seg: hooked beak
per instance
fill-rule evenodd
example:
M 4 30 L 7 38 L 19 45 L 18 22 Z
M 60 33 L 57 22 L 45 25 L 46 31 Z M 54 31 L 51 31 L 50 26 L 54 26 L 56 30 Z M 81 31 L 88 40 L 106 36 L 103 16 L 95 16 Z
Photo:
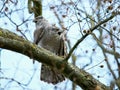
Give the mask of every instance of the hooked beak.
M 37 20 L 35 19 L 32 20 L 34 21 L 32 22 L 37 23 Z

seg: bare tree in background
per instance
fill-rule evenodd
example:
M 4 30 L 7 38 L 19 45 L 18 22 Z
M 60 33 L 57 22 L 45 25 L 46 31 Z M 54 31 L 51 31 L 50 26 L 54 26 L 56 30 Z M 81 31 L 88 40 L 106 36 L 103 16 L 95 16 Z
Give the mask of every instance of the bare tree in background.
M 114 88 L 120 89 L 120 36 L 120 1 L 118 0 L 86 0 L 88 1 L 80 0 L 68 0 L 70 1 L 62 0 L 57 0 L 59 1 L 44 2 L 43 0 L 43 16 L 45 12 L 46 14 L 46 9 L 49 9 L 49 12 L 54 13 L 46 18 L 53 20 L 53 14 L 55 18 L 56 17 L 55 21 L 49 23 L 56 23 L 54 24 L 64 30 L 67 30 L 67 34 L 65 38 L 68 48 L 68 56 L 65 58 L 70 60 L 69 61 L 70 63 L 71 61 L 73 65 L 77 66 L 81 69 L 85 71 L 90 73 L 90 74 L 101 82 L 102 82 L 112 90 L 116 89 Z M 26 2 L 23 0 L 3 0 L 1 1 L 0 2 L 1 6 L 0 7 L 0 20 L 1 24 L 0 27 L 2 28 L 6 28 L 22 37 L 27 40 L 32 41 L 33 28 L 30 27 L 33 25 L 32 18 L 33 20 L 33 13 L 29 14 L 28 12 L 28 8 Z M 4 69 L 1 67 L 0 70 L 1 75 L 0 78 L 3 81 L 7 81 L 7 84 L 2 88 L 6 88 L 9 84 L 13 83 L 13 82 L 17 84 L 18 87 L 29 89 L 28 85 L 29 85 L 34 76 L 34 72 L 30 77 L 28 81 L 28 83 L 23 84 L 23 82 L 16 80 L 15 77 L 5 77 L 4 74 Z M 68 84 L 71 81 L 66 81 L 65 86 L 62 90 L 67 90 Z M 72 90 L 77 90 L 77 88 L 75 84 L 73 82 L 72 86 Z M 59 90 L 61 86 L 56 86 L 55 89 Z M 34 7 L 30 9 L 34 10 Z M 1 61 L 1 66 L 2 66 L 2 59 Z M 71 77 L 71 74 L 67 76 Z M 93 89 L 98 90 L 98 88 Z M 107 89 L 103 89 L 101 90 L 105 90 Z M 3 50 L 2 48 L 1 51 Z M 16 73 L 18 72 L 13 72 Z
M 75 2 L 71 0 L 72 1 L 68 2 L 61 1 L 61 4 L 57 6 L 58 5 L 51 5 L 50 8 L 54 13 L 57 18 L 62 29 L 68 28 L 67 29 L 67 30 L 71 30 L 70 28 L 74 27 L 74 24 L 76 24 L 80 27 L 77 28 L 81 37 L 82 35 L 83 37 L 84 33 L 89 33 L 91 34 L 91 38 L 93 42 L 88 45 L 88 47 L 90 47 L 92 52 L 90 52 L 90 49 L 86 50 L 88 49 L 82 47 L 83 51 L 86 53 L 85 57 L 87 57 L 86 55 L 89 53 L 91 53 L 91 57 L 90 55 L 89 58 L 90 62 L 85 64 L 81 61 L 78 60 L 77 57 L 84 57 L 84 54 L 83 56 L 78 54 L 78 55 L 73 54 L 72 57 L 73 64 L 77 63 L 75 62 L 80 62 L 84 64 L 82 67 L 83 69 L 87 68 L 87 70 L 91 69 L 91 70 L 95 68 L 100 69 L 98 68 L 104 69 L 107 65 L 109 72 L 105 72 L 109 75 L 107 76 L 113 77 L 113 80 L 110 82 L 112 90 L 115 84 L 116 85 L 120 88 L 119 83 L 120 85 L 119 79 L 120 73 L 120 64 L 119 60 L 120 56 L 119 50 L 120 50 L 119 44 L 120 40 L 120 34 L 119 21 L 117 18 L 119 17 L 115 17 L 116 19 L 111 20 L 111 21 L 100 26 L 92 33 L 89 30 L 104 19 L 105 18 L 106 18 L 113 13 L 120 10 L 120 5 L 119 7 L 120 2 L 116 0 L 104 0 L 100 1 L 100 0 L 97 1 L 89 0 L 89 6 L 84 6 L 84 2 L 81 0 L 82 1 L 77 1 Z M 92 67 L 88 68 L 91 64 L 95 62 L 95 58 L 99 57 L 97 56 L 95 57 L 94 55 L 100 52 L 98 51 L 101 50 L 102 52 L 100 53 L 104 55 L 103 56 L 102 60 L 101 60 L 94 65 Z M 73 23 L 72 24 L 68 26 L 65 23 L 65 18 L 69 18 L 70 17 L 69 21 Z M 113 64 L 116 64 L 117 68 L 115 70 L 111 68 Z M 97 75 L 97 78 L 104 78 L 103 75 L 102 76 L 101 73 Z M 70 50 L 71 48 L 70 43 L 68 37 L 68 43 Z M 69 14 L 68 12 L 74 12 L 73 14 Z M 113 56 L 113 58 L 110 58 L 108 57 Z M 106 64 L 103 64 L 103 62 L 106 62 Z M 64 10 L 63 10 L 60 8 L 64 8 Z M 93 45 L 93 47 L 92 47 L 89 45 Z M 115 73 L 116 71 L 117 69 L 117 73 Z M 62 13 L 62 14 L 59 13 L 63 12 Z M 72 16 L 73 18 L 73 19 L 71 18 Z M 99 47 L 99 50 L 96 50 L 98 49 Z M 75 88 L 72 89 L 75 90 Z M 73 86 L 74 88 L 74 83 Z M 59 12 L 58 10 L 59 8 Z M 88 9 L 90 10 L 87 10 Z

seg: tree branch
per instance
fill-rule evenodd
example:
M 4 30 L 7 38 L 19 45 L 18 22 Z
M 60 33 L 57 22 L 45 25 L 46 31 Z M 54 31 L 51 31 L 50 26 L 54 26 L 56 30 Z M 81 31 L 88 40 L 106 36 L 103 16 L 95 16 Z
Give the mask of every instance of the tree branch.
M 33 13 L 34 13 L 35 17 L 40 16 L 38 15 L 42 15 L 42 0 L 28 0 L 28 10 L 30 14 Z
M 71 64 L 66 62 L 65 60 L 64 62 L 64 59 L 42 48 L 36 47 L 38 46 L 34 44 L 28 41 L 27 41 L 13 33 L 4 29 L 0 28 L 0 48 L 2 48 L 14 51 L 25 55 L 40 62 L 44 63 L 52 67 L 53 68 L 55 68 L 65 75 L 65 76 L 78 85 L 85 90 L 111 90 L 108 87 L 101 83 L 97 80 L 93 78 L 90 74 L 81 69 L 80 69 L 77 67 Z
M 120 12 L 114 12 L 111 16 L 104 20 L 99 23 L 93 27 L 89 29 L 89 32 L 92 32 L 100 26 L 110 20 L 114 18 L 115 16 L 120 14 Z M 65 59 L 66 60 L 68 60 L 76 47 L 80 44 L 79 43 L 83 41 L 90 33 L 87 33 L 83 36 L 81 36 L 83 37 L 78 40 L 70 51 L 68 55 Z

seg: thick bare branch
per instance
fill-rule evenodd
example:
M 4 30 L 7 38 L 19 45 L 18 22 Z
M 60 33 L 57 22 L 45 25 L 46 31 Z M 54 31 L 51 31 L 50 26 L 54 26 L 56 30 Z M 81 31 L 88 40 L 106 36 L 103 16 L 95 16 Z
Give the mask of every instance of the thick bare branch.
M 4 31 L 1 27 L 0 30 L 0 48 L 2 48 L 14 51 L 25 55 L 33 59 L 35 59 L 40 62 L 44 63 L 52 67 L 53 68 L 55 68 L 65 75 L 65 76 L 78 85 L 85 90 L 109 90 L 109 88 L 95 79 L 88 73 L 81 69 L 80 69 L 77 67 L 71 64 L 66 62 L 65 60 L 64 62 L 64 59 L 58 56 L 57 56 L 50 52 L 42 48 L 36 47 L 38 46 L 34 44 L 28 41 L 27 41 L 13 33 L 6 30 Z

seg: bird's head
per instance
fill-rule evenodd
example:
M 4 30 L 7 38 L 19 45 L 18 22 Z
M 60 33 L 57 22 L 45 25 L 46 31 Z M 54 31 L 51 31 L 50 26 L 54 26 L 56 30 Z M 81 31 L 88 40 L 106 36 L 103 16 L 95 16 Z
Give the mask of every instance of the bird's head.
M 43 16 L 39 16 L 37 17 L 32 21 L 36 23 L 37 23 L 42 21 L 44 19 Z

